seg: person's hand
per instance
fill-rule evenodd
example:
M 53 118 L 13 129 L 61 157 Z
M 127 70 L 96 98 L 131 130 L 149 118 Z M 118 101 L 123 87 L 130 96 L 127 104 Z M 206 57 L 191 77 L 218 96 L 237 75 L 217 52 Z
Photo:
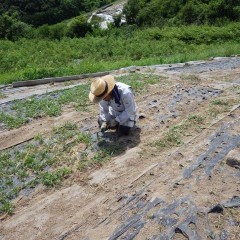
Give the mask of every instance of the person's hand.
M 108 127 L 107 126 L 107 122 L 103 122 L 101 125 L 101 132 L 105 132 L 106 131 Z
M 119 124 L 118 123 L 115 119 L 112 119 L 110 122 L 110 127 L 114 128 L 115 127 Z

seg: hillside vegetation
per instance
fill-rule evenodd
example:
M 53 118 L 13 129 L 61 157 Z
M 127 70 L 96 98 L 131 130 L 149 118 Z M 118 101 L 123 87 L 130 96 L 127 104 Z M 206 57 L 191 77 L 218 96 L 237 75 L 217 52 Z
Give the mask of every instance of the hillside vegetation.
M 108 30 L 101 30 L 96 23 L 87 22 L 88 16 L 84 13 L 111 1 L 80 1 L 72 1 L 43 1 L 38 6 L 36 1 L 25 1 L 21 4 L 17 1 L 4 1 L 1 6 L 0 29 L 0 55 L 1 59 L 0 74 L 0 83 L 8 83 L 21 80 L 58 76 L 104 71 L 134 65 L 143 65 L 182 62 L 218 56 L 227 56 L 239 54 L 240 25 L 239 21 L 240 1 L 210 0 L 181 1 L 157 0 L 147 1 L 129 0 L 123 9 L 127 22 L 125 26 L 119 26 L 119 16 L 115 16 L 114 23 L 110 24 Z M 52 18 L 47 23 L 39 20 L 34 22 L 38 16 L 45 16 L 41 19 L 49 19 L 43 14 L 49 14 L 50 10 Z M 35 7 L 35 11 L 30 12 L 30 6 Z M 64 21 L 60 21 L 74 16 L 76 17 Z M 71 3 L 72 8 L 66 8 Z M 59 13 L 61 17 L 56 17 Z
M 59 22 L 76 16 L 84 12 L 89 12 L 97 8 L 105 5 L 112 2 L 112 0 L 51 0 L 44 0 L 40 1 L 36 0 L 27 0 L 23 1 L 13 0 L 3 0 L 3 2 L 0 6 L 0 14 L 5 14 L 20 21 L 25 23 L 30 24 L 36 27 L 45 24 L 54 24 Z
M 129 0 L 125 8 L 125 12 L 128 23 L 132 23 L 136 24 L 140 26 L 145 25 L 157 25 L 161 26 L 167 24 L 210 24 L 214 24 L 223 23 L 227 21 L 236 21 L 240 20 L 240 0 L 233 1 L 223 0 L 157 0 Z

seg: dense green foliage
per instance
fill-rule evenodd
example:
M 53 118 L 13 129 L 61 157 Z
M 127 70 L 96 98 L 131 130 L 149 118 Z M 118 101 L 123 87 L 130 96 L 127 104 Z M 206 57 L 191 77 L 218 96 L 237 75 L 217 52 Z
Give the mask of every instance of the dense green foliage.
M 157 27 L 140 30 L 127 26 L 124 28 L 116 28 L 106 31 L 97 31 L 83 38 L 64 38 L 59 41 L 54 40 L 40 39 L 30 40 L 24 39 L 14 42 L 4 40 L 0 41 L 0 56 L 1 60 L 0 71 L 0 83 L 10 83 L 14 81 L 41 78 L 55 76 L 60 76 L 103 71 L 134 65 L 143 65 L 182 62 L 192 60 L 203 59 L 214 56 L 228 56 L 239 53 L 240 49 L 240 23 L 232 23 L 221 27 L 213 26 L 197 26 L 167 27 L 163 29 Z
M 19 16 L 19 20 L 28 24 L 35 26 L 39 26 L 45 24 L 54 24 L 66 19 L 69 19 L 78 15 L 83 12 L 89 12 L 92 10 L 105 5 L 113 1 L 111 0 L 40 0 L 42 1 L 34 0 L 3 0 L 0 6 L 0 14 L 7 13 L 11 16 L 13 13 L 17 13 Z
M 4 0 L 0 7 L 0 38 L 11 40 L 16 40 L 22 37 L 29 38 L 41 38 L 60 39 L 64 37 L 85 37 L 86 33 L 91 33 L 96 26 L 94 18 L 91 26 L 87 21 L 88 17 L 86 13 L 96 8 L 108 3 L 113 2 L 113 0 L 54 0 L 48 1 L 44 0 L 40 1 L 18 0 Z M 225 0 L 129 0 L 125 6 L 123 12 L 126 17 L 127 25 L 134 25 L 137 27 L 155 26 L 159 27 L 168 26 L 177 26 L 189 24 L 207 24 L 222 25 L 231 22 L 240 20 L 240 0 L 231 1 Z M 113 26 L 120 27 L 121 18 L 121 14 L 114 16 L 114 22 Z
M 85 13 L 111 2 L 113 0 L 86 0 L 82 1 L 78 0 L 71 0 L 31 1 L 27 0 L 23 1 L 9 0 L 4 0 L 2 4 L 0 4 L 0 39 L 6 39 L 15 41 L 21 37 L 30 38 L 39 38 L 46 37 L 54 39 L 59 39 L 65 36 L 74 37 L 84 37 L 86 33 L 92 31 L 92 26 L 87 21 L 87 16 Z M 66 19 L 71 19 L 67 21 L 62 21 Z
M 147 25 L 162 26 L 166 24 L 201 24 L 206 24 L 204 23 L 213 24 L 220 23 L 228 21 L 235 21 L 240 20 L 240 0 L 129 0 L 124 10 L 128 24 L 136 24 L 139 26 Z

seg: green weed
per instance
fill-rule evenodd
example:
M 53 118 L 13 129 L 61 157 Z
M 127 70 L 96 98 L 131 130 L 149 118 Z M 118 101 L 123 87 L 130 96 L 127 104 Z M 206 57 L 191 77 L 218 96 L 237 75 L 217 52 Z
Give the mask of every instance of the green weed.
M 55 143 L 61 144 L 62 143 L 72 138 L 77 135 L 77 125 L 75 123 L 67 122 L 64 125 L 53 129 L 53 131 L 55 135 Z M 68 146 L 63 145 L 66 147 Z
M 204 124 L 205 119 L 206 118 L 201 116 L 195 115 L 191 115 L 188 117 L 188 121 L 192 124 Z
M 211 104 L 214 105 L 221 105 L 223 106 L 226 105 L 224 106 L 228 105 L 228 102 L 223 100 L 217 99 L 215 99 L 211 101 Z
M 231 91 L 237 92 L 239 95 L 240 91 L 240 86 L 234 86 L 229 89 Z
M 22 117 L 17 114 L 17 116 L 13 116 L 7 113 L 1 112 L 0 113 L 0 122 L 2 122 L 6 124 L 9 129 L 17 128 L 21 126 L 23 124 L 27 122 L 27 119 Z
M 10 213 L 12 210 L 11 199 L 16 197 L 21 189 L 30 188 L 34 188 L 37 184 L 41 183 L 49 187 L 54 187 L 61 183 L 63 179 L 69 176 L 71 172 L 71 168 L 76 160 L 76 157 L 70 155 L 66 148 L 63 152 L 63 150 L 70 140 L 73 144 L 69 148 L 74 147 L 80 141 L 90 144 L 90 137 L 86 134 L 80 134 L 75 123 L 67 122 L 64 125 L 54 129 L 53 133 L 48 136 L 36 135 L 32 141 L 19 147 L 0 152 L 0 214 L 4 212 Z M 78 141 L 76 137 L 72 142 L 73 136 L 80 136 Z
M 218 116 L 221 112 L 218 108 L 213 107 L 209 107 L 209 116 L 214 117 L 214 118 Z
M 56 116 L 60 115 L 61 111 L 61 107 L 59 104 L 48 97 L 45 98 L 40 100 L 34 97 L 31 97 L 31 98 L 24 100 L 20 101 L 16 101 L 12 108 L 13 110 L 17 110 L 18 113 L 23 112 L 25 118 L 35 118 L 45 116 Z
M 153 220 L 155 218 L 154 214 L 150 214 L 148 216 L 147 214 L 147 218 L 150 220 Z
M 1 201 L 0 208 L 0 213 L 4 213 L 11 214 L 13 213 L 14 208 L 11 202 L 7 201 L 8 200 L 2 201 L 1 199 L 1 195 L 0 198 L 0 203 Z
M 81 142 L 86 144 L 87 146 L 90 145 L 90 140 L 91 142 L 90 135 L 86 133 L 79 133 L 77 136 L 77 142 Z
M 12 209 L 11 200 L 17 196 L 21 190 L 25 189 L 34 188 L 41 183 L 48 187 L 56 187 L 63 182 L 65 178 L 69 177 L 73 169 L 84 170 L 95 166 L 99 166 L 110 160 L 114 156 L 120 153 L 123 149 L 123 147 L 114 143 L 107 143 L 103 141 L 99 143 L 100 149 L 94 153 L 91 144 L 90 134 L 80 132 L 77 125 L 72 122 L 67 122 L 61 126 L 54 128 L 52 132 L 47 135 L 43 135 L 37 134 L 32 141 L 27 143 L 2 152 L 0 154 L 0 213 L 11 213 Z M 76 153 L 76 149 L 80 142 L 86 144 L 86 150 L 82 150 Z
M 182 144 L 182 142 L 180 138 L 181 136 L 182 130 L 181 125 L 175 126 L 173 126 L 167 134 L 166 137 L 166 141 L 172 145 L 174 145 L 174 146 Z
M 56 170 L 52 172 L 45 172 L 42 174 L 42 178 L 41 182 L 46 186 L 49 187 L 53 187 L 60 183 L 62 179 L 68 176 L 71 172 L 71 170 L 67 168 L 63 168 Z
M 38 133 L 34 138 L 34 140 L 39 142 L 39 144 L 43 144 L 44 141 L 43 136 L 42 134 Z
M 0 99 L 2 99 L 6 97 L 4 94 L 0 93 Z
M 89 86 L 86 84 L 81 85 L 71 89 L 60 91 L 56 91 L 52 93 L 44 95 L 40 100 L 37 96 L 23 100 L 19 101 L 15 101 L 10 110 L 14 110 L 14 113 L 10 115 L 9 113 L 0 112 L 0 121 L 6 124 L 8 128 L 12 129 L 13 128 L 17 128 L 29 121 L 29 119 L 42 117 L 49 116 L 59 116 L 62 111 L 62 106 L 68 104 L 72 103 L 76 109 L 82 111 L 86 110 L 86 106 L 87 106 Z M 57 95 L 54 100 L 51 96 L 54 95 L 53 94 Z
M 122 146 L 114 144 L 105 144 L 104 142 L 102 146 L 101 146 L 99 151 L 94 154 L 94 156 L 89 159 L 87 154 L 85 153 L 81 154 L 81 158 L 78 164 L 78 168 L 79 170 L 83 170 L 93 166 L 100 166 L 104 164 L 104 162 L 108 161 L 114 156 L 118 154 L 123 150 Z
M 155 142 L 154 142 L 153 146 L 155 146 L 159 148 L 171 147 L 175 146 L 179 146 L 183 144 L 182 138 L 187 134 L 188 130 L 193 130 L 198 131 L 202 128 L 200 127 L 205 124 L 205 117 L 203 117 L 199 115 L 189 115 L 187 119 L 183 121 L 179 124 L 171 127 L 168 132 L 167 132 L 163 138 Z
M 215 99 L 211 101 L 208 109 L 208 115 L 215 118 L 216 117 L 220 114 L 224 112 L 230 111 L 229 110 L 230 105 L 228 101 L 217 99 Z
M 158 75 L 150 74 L 142 74 L 135 73 L 127 75 L 126 75 L 119 77 L 117 77 L 117 81 L 119 81 L 128 84 L 134 89 L 134 93 L 140 93 L 144 91 L 147 84 L 155 84 L 160 82 L 160 78 Z

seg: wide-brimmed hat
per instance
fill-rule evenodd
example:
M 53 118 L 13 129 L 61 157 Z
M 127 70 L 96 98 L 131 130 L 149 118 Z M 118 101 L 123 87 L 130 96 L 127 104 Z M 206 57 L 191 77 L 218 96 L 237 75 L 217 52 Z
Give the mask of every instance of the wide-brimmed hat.
M 106 76 L 95 79 L 92 83 L 90 89 L 89 97 L 90 101 L 96 103 L 100 101 L 106 97 L 113 89 L 115 85 L 115 81 L 113 76 L 111 75 L 106 75 Z

